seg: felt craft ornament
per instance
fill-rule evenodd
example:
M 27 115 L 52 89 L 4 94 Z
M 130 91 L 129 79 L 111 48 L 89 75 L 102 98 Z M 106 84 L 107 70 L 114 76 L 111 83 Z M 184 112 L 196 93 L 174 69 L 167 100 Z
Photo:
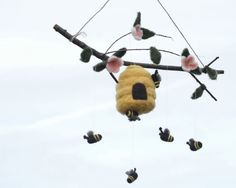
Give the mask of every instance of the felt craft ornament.
M 128 171 L 126 171 L 126 175 L 128 175 L 127 182 L 129 183 L 133 183 L 138 177 L 138 175 L 136 171 L 136 168 L 135 168 L 133 169 L 132 169 Z
M 192 137 L 191 140 L 190 138 L 188 142 L 185 143 L 188 145 L 189 145 L 191 151 L 196 151 L 202 148 L 203 145 L 202 142 L 198 141 L 195 141 Z
M 143 36 L 143 32 L 140 25 L 138 24 L 136 25 L 132 28 L 132 33 L 133 37 L 137 40 L 141 40 Z
M 141 29 L 141 13 L 139 12 L 138 11 L 137 16 L 133 25 L 133 27 L 131 31 L 131 32 L 133 36 L 136 40 L 141 40 L 143 36 L 143 31 Z
M 144 69 L 143 67 L 135 65 L 131 65 L 126 68 L 126 70 L 121 73 L 119 77 L 117 86 L 116 87 L 116 106 L 118 111 L 122 114 L 126 114 L 130 121 L 140 120 L 137 116 L 142 114 L 147 113 L 154 109 L 155 105 L 156 94 L 155 91 L 155 85 L 151 76 L 149 72 Z
M 159 134 L 161 139 L 162 140 L 166 142 L 173 142 L 174 141 L 174 137 L 171 135 L 170 134 L 170 133 L 169 129 L 165 128 L 163 132 L 162 127 L 159 128 L 160 132 Z
M 80 56 L 81 61 L 86 63 L 90 62 L 92 55 L 101 61 L 92 67 L 95 72 L 107 71 L 112 78 L 116 83 L 116 107 L 118 112 L 127 116 L 129 121 L 135 121 L 140 120 L 140 115 L 151 112 L 156 107 L 156 93 L 155 89 L 160 87 L 161 77 L 159 71 L 175 71 L 184 72 L 190 75 L 200 85 L 193 93 L 191 97 L 193 99 L 197 99 L 201 97 L 204 91 L 208 93 L 215 101 L 217 100 L 207 88 L 197 77 L 204 73 L 208 75 L 211 80 L 216 80 L 219 74 L 224 74 L 224 70 L 217 70 L 210 67 L 211 64 L 216 61 L 219 57 L 216 57 L 215 59 L 205 66 L 196 53 L 167 11 L 159 0 L 157 1 L 161 6 L 186 42 L 194 55 L 190 54 L 188 48 L 184 49 L 181 54 L 176 53 L 168 50 L 158 49 L 154 46 L 142 49 L 128 49 L 125 47 L 115 51 L 109 51 L 116 42 L 129 35 L 132 35 L 135 40 L 141 41 L 156 36 L 171 38 L 169 36 L 158 34 L 148 29 L 142 27 L 141 22 L 141 13 L 138 12 L 131 31 L 121 36 L 112 43 L 104 53 L 100 52 L 78 39 L 77 38 L 82 32 L 83 28 L 102 10 L 109 1 L 107 1 L 82 27 L 75 35 L 72 35 L 64 29 L 58 25 L 54 25 L 54 29 L 71 42 L 82 49 Z M 142 50 L 148 50 L 149 52 L 150 62 L 146 63 L 135 62 L 124 60 L 123 56 L 129 51 L 140 51 Z M 178 58 L 175 63 L 179 66 L 162 64 L 162 53 L 166 53 L 177 56 Z M 91 130 L 84 137 L 90 145 L 99 142 L 102 138 L 102 134 L 94 134 Z M 167 142 L 173 142 L 174 138 L 170 133 L 169 129 L 164 129 L 164 132 L 160 126 L 160 140 Z M 202 143 L 193 139 L 189 139 L 187 143 L 192 151 L 196 151 L 202 148 Z M 132 184 L 138 177 L 138 175 L 135 168 L 125 172 L 128 175 L 127 182 Z M 154 69 L 155 72 L 152 74 L 146 69 Z M 126 69 L 120 73 L 122 66 L 126 66 Z M 118 78 L 117 80 L 113 73 L 119 73 Z M 199 68 L 198 61 L 203 67 L 204 68 Z M 181 65 L 178 59 L 181 59 Z
M 116 73 L 119 72 L 120 68 L 123 64 L 123 62 L 121 58 L 114 56 L 110 56 L 112 57 L 109 57 L 107 61 L 106 68 L 108 71 L 108 72 L 112 73 Z
M 135 21 L 131 30 L 131 33 L 134 38 L 135 39 L 141 41 L 139 40 L 145 39 L 143 40 L 148 39 L 156 35 L 157 36 L 165 37 L 167 38 L 171 38 L 171 37 L 164 35 L 160 34 L 156 34 L 156 33 L 148 29 L 141 27 L 141 14 L 142 13 L 138 12 Z
M 200 68 L 194 56 L 190 54 L 189 50 L 185 48 L 180 55 L 177 53 L 166 50 L 157 49 L 156 47 L 152 46 L 146 49 L 130 49 L 123 47 L 116 51 L 109 51 L 110 49 L 117 41 L 130 34 L 137 40 L 146 39 L 155 36 L 160 36 L 170 38 L 172 38 L 165 35 L 158 34 L 148 29 L 141 27 L 141 14 L 139 11 L 133 24 L 132 31 L 120 37 L 111 44 L 105 53 L 100 52 L 76 38 L 78 35 L 72 35 L 58 25 L 54 25 L 54 29 L 70 41 L 81 48 L 82 48 L 81 57 L 81 62 L 89 62 L 92 56 L 94 56 L 102 61 L 93 66 L 93 71 L 100 72 L 106 69 L 116 84 L 116 105 L 117 111 L 124 115 L 126 115 L 130 121 L 140 120 L 140 115 L 151 112 L 155 107 L 156 93 L 155 88 L 159 88 L 161 80 L 161 77 L 158 70 L 175 71 L 180 71 L 189 73 L 200 85 L 194 92 L 191 98 L 196 99 L 200 98 L 205 90 L 214 100 L 217 100 L 207 88 L 196 76 L 202 75 L 202 73 L 207 73 L 212 80 L 216 79 L 219 74 L 223 74 L 224 70 L 216 70 L 209 67 L 218 57 L 213 60 L 212 62 L 205 66 L 200 60 L 196 53 L 191 46 L 182 33 L 180 32 L 199 61 L 204 67 Z M 129 51 L 140 51 L 142 50 L 149 50 L 150 62 L 148 63 L 142 63 L 127 61 L 122 57 Z M 161 64 L 162 58 L 162 52 L 181 57 L 181 66 L 165 65 Z M 118 73 L 124 65 L 128 67 L 122 72 L 121 72 L 118 79 L 112 73 Z M 101 9 L 93 15 L 85 25 L 80 29 L 78 33 L 81 33 L 84 26 L 106 5 L 107 1 Z M 177 28 L 180 31 L 179 29 L 164 7 L 161 5 Z M 145 69 L 154 69 L 155 73 L 151 74 Z M 111 56 L 110 53 L 114 53 Z
M 102 135 L 100 134 L 94 134 L 93 131 L 88 131 L 86 136 L 85 134 L 83 137 L 85 139 L 86 139 L 89 144 L 92 144 L 98 142 L 102 139 Z
M 191 56 L 187 48 L 185 48 L 182 53 L 181 60 L 181 65 L 183 70 L 189 72 L 197 69 L 198 68 L 198 64 L 195 60 L 194 56 L 192 54 Z

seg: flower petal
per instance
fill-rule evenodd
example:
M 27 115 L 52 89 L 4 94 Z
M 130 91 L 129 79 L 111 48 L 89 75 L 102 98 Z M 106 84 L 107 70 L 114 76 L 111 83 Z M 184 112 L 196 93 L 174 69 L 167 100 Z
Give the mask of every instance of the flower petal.
M 123 61 L 122 59 L 115 56 L 112 56 L 108 58 L 107 62 L 106 67 L 108 71 L 108 72 L 112 73 L 116 73 L 119 72 L 120 67 L 123 65 Z
M 133 37 L 137 40 L 141 40 L 143 35 L 143 30 L 142 32 L 141 27 L 139 24 L 133 27 L 131 32 L 132 32 Z
M 182 56 L 181 59 L 181 65 L 183 70 L 189 72 L 198 68 L 198 63 L 197 63 L 192 55 L 187 56 L 189 57 Z

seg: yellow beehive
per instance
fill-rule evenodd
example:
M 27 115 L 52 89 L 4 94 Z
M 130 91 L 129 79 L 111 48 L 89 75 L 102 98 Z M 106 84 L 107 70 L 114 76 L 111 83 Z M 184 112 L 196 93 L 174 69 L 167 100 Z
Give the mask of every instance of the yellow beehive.
M 155 86 L 153 81 L 149 72 L 144 69 L 143 67 L 136 65 L 131 65 L 126 68 L 126 70 L 121 73 L 119 77 L 119 82 L 116 87 L 116 100 L 117 104 L 116 105 L 117 109 L 120 113 L 125 114 L 129 110 L 136 111 L 139 115 L 142 114 L 147 113 L 154 109 L 155 105 L 155 100 L 156 96 L 155 91 Z

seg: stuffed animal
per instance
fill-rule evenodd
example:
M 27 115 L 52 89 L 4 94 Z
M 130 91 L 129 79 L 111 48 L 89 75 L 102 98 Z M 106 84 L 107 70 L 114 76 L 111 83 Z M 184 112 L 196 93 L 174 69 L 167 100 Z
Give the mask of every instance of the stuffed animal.
M 134 182 L 138 177 L 138 174 L 136 172 L 136 168 L 132 169 L 126 172 L 127 176 L 128 174 L 127 182 L 130 183 Z
M 150 73 L 142 67 L 137 65 L 131 65 L 126 68 L 126 70 L 121 73 L 119 77 L 118 83 L 116 87 L 116 106 L 118 111 L 122 114 L 128 115 L 127 116 L 130 121 L 141 120 L 138 116 L 142 114 L 147 113 L 154 109 L 155 105 L 156 94 L 155 91 L 155 85 Z
M 196 141 L 192 138 L 188 140 L 190 141 L 185 144 L 188 144 L 190 146 L 190 150 L 195 151 L 196 151 L 202 148 L 202 143 L 200 141 Z
M 159 134 L 161 139 L 162 140 L 166 142 L 173 142 L 174 141 L 174 137 L 171 135 L 170 134 L 170 133 L 169 129 L 165 128 L 163 132 L 162 127 L 159 128 L 160 132 Z
M 88 136 L 84 135 L 83 138 L 88 140 L 86 141 L 90 144 L 96 143 L 97 142 L 101 140 L 102 139 L 102 135 L 98 134 L 94 134 L 93 131 L 89 131 L 88 130 L 87 135 Z

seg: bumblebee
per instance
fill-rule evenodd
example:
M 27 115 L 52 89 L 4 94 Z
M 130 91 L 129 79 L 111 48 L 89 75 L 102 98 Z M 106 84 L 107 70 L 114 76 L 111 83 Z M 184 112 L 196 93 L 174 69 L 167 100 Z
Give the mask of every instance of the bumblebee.
M 156 70 L 154 74 L 151 75 L 151 76 L 156 88 L 159 88 L 161 80 L 161 77 L 157 70 Z
M 136 111 L 128 110 L 126 113 L 126 115 L 130 121 L 133 121 L 140 120 L 139 116 L 138 118 L 138 113 Z
M 138 116 L 142 114 L 147 113 L 154 109 L 155 105 L 156 94 L 155 91 L 155 85 L 152 79 L 151 74 L 142 67 L 137 65 L 129 65 L 126 69 L 126 70 L 121 73 L 119 77 L 117 86 L 116 87 L 116 107 L 118 111 L 122 114 L 126 114 L 129 120 L 131 121 L 140 120 Z
M 88 136 L 84 135 L 83 138 L 88 140 L 86 141 L 90 144 L 96 143 L 97 142 L 101 140 L 102 139 L 102 135 L 98 134 L 94 134 L 93 131 L 89 131 L 88 130 L 87 135 Z
M 196 151 L 202 148 L 202 143 L 199 141 L 195 141 L 192 137 L 191 140 L 190 138 L 188 142 L 185 143 L 188 144 L 190 146 L 190 150 L 195 151 Z
M 136 168 L 132 169 L 126 172 L 127 176 L 128 174 L 127 182 L 130 183 L 134 182 L 138 177 L 138 174 L 136 172 Z
M 162 140 L 166 142 L 173 142 L 174 140 L 174 138 L 171 134 L 170 136 L 170 132 L 169 129 L 165 128 L 163 132 L 162 130 L 162 127 L 159 128 L 160 132 L 159 134 L 161 139 Z

